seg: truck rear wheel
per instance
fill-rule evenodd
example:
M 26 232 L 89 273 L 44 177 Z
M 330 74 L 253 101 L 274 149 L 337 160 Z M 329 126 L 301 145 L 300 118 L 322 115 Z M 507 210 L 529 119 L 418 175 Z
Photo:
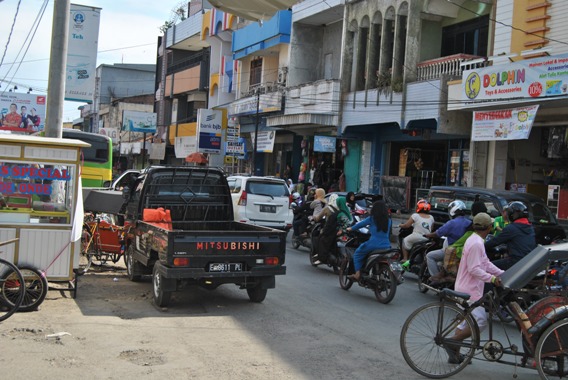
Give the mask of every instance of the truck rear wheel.
M 158 266 L 154 264 L 153 273 L 153 296 L 155 304 L 159 307 L 167 307 L 171 299 L 172 291 L 164 291 L 163 286 L 164 277 L 159 273 Z
M 267 294 L 267 289 L 263 289 L 260 284 L 255 286 L 255 287 L 251 288 L 247 288 L 247 293 L 251 302 L 259 303 L 263 302 Z
M 125 254 L 125 260 L 127 263 L 126 267 L 127 275 L 130 281 L 136 282 L 140 281 L 142 271 L 141 264 L 135 260 L 134 261 L 133 254 L 133 246 L 130 246 Z

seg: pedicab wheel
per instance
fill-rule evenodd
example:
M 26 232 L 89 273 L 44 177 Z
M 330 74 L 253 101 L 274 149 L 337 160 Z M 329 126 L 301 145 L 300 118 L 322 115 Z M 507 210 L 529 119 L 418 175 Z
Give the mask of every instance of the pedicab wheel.
M 373 268 L 370 274 L 374 281 L 374 290 L 376 298 L 380 303 L 386 304 L 392 301 L 396 293 L 397 286 L 397 282 L 394 274 L 390 268 L 389 265 L 376 263 Z
M 13 264 L 0 258 L 0 321 L 6 320 L 18 310 L 24 298 L 25 286 L 25 281 L 19 269 Z
M 24 265 L 19 268 L 25 283 L 25 291 L 23 300 L 19 308 L 19 311 L 36 311 L 43 301 L 44 301 L 48 291 L 48 282 L 44 272 L 31 266 Z
M 344 258 L 339 268 L 339 283 L 341 288 L 345 290 L 349 290 L 352 286 L 354 281 L 350 279 L 349 276 L 353 271 L 351 263 L 351 260 Z
M 429 272 L 426 264 L 424 261 L 421 266 L 420 270 L 418 274 L 418 288 L 421 293 L 427 293 L 429 289 L 425 285 L 425 281 L 426 283 L 428 276 L 429 278 Z
M 470 315 L 465 315 L 460 308 L 452 304 L 442 304 L 438 301 L 420 307 L 409 316 L 403 325 L 400 337 L 400 345 L 403 356 L 408 365 L 416 372 L 426 377 L 437 379 L 449 377 L 463 370 L 471 360 L 479 343 L 479 331 L 475 322 Z M 456 327 L 463 321 L 472 332 L 472 336 L 464 340 L 460 349 L 460 360 L 449 363 L 450 356 L 446 348 L 449 344 L 449 338 L 453 336 Z
M 155 304 L 159 307 L 167 307 L 170 303 L 172 292 L 170 291 L 164 291 L 163 286 L 164 277 L 159 273 L 158 265 L 154 265 L 153 272 L 153 292 L 154 300 Z
M 534 357 L 539 374 L 542 379 L 557 379 L 566 378 L 568 375 L 568 319 L 563 319 L 556 322 L 546 329 L 539 338 L 536 345 Z

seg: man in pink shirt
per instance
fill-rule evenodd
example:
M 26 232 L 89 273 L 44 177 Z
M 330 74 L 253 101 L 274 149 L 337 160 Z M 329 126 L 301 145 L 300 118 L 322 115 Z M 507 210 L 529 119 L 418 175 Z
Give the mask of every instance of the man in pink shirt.
M 454 289 L 459 292 L 470 294 L 471 298 L 468 302 L 472 303 L 483 297 L 484 283 L 491 283 L 497 286 L 501 286 L 501 280 L 499 277 L 504 271 L 500 269 L 490 262 L 485 251 L 484 242 L 487 235 L 491 233 L 492 227 L 492 221 L 490 216 L 483 212 L 476 215 L 473 220 L 473 226 L 474 232 L 467 240 L 464 246 L 462 257 L 460 262 L 455 284 Z M 487 315 L 484 307 L 480 306 L 472 310 L 472 315 L 475 319 L 481 333 L 487 326 Z M 452 339 L 461 341 L 471 336 L 471 332 L 468 326 L 464 322 L 458 326 Z M 447 350 L 449 356 L 448 362 L 452 364 L 460 364 L 463 358 L 459 353 L 459 347 L 448 347 Z

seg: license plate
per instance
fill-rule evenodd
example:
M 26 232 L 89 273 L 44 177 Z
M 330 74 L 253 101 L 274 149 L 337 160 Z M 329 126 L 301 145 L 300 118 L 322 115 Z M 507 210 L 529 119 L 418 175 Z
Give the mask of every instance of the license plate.
M 213 263 L 209 264 L 209 272 L 241 272 L 242 270 L 242 263 Z
M 272 213 L 276 213 L 276 206 L 270 205 L 260 205 L 260 212 Z
M 390 267 L 392 271 L 403 271 L 403 269 L 399 261 L 394 261 L 390 263 Z

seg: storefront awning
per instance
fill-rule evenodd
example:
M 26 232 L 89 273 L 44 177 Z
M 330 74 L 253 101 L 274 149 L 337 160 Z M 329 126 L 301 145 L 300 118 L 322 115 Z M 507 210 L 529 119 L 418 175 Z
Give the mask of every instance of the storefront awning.
M 279 115 L 275 116 L 267 117 L 267 125 L 272 127 L 273 126 L 278 126 L 284 128 L 292 127 L 297 126 L 314 125 L 333 126 L 337 126 L 339 120 L 337 115 L 327 114 L 321 114 L 305 113 L 303 114 L 299 114 Z
M 209 0 L 209 3 L 214 7 L 225 12 L 253 21 L 268 20 L 278 11 L 288 9 L 299 1 L 297 0 L 228 0 Z

